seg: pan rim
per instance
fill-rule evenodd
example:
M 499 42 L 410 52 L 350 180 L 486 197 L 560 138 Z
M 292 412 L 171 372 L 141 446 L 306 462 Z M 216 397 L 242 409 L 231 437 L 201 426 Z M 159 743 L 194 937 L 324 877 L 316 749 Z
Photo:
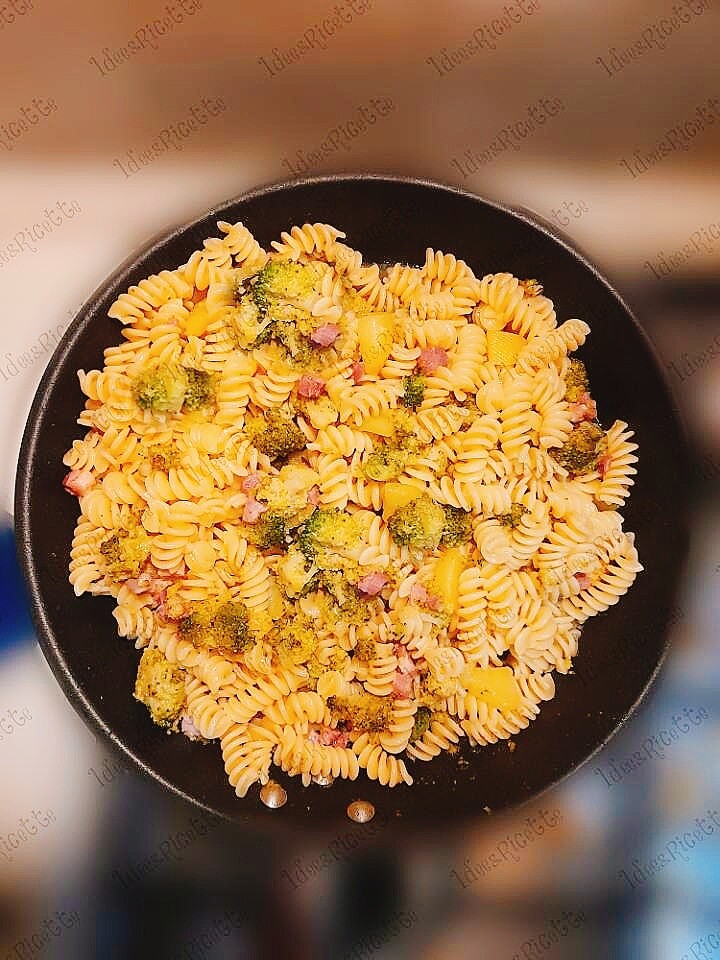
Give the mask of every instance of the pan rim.
M 84 719 L 114 750 L 171 793 L 214 817 L 235 825 L 252 825 L 254 829 L 263 829 L 255 811 L 225 813 L 186 792 L 145 761 L 104 721 L 70 669 L 41 597 L 41 587 L 31 548 L 31 508 L 29 492 L 33 465 L 37 457 L 42 413 L 69 351 L 111 289 L 122 286 L 135 269 L 174 239 L 189 232 L 205 220 L 220 217 L 223 210 L 272 194 L 299 187 L 359 181 L 377 181 L 418 186 L 457 195 L 500 212 L 537 230 L 562 247 L 602 284 L 634 327 L 665 388 L 666 400 L 674 416 L 678 443 L 683 460 L 690 463 L 687 427 L 659 359 L 656 347 L 622 296 L 577 245 L 535 212 L 489 199 L 459 187 L 425 178 L 379 173 L 340 173 L 273 182 L 252 189 L 214 206 L 188 222 L 155 235 L 134 251 L 101 282 L 77 311 L 49 360 L 35 393 L 23 432 L 15 483 L 15 528 L 18 557 L 30 595 L 33 620 L 42 652 L 68 700 Z M 641 707 L 662 668 L 671 644 L 671 635 L 665 623 L 663 644 L 655 666 L 634 702 L 598 745 L 535 793 L 492 813 L 497 816 L 509 814 L 537 801 L 596 756 Z M 683 501 L 677 531 L 683 539 L 675 588 L 677 597 L 688 552 L 688 498 Z M 267 827 L 297 829 L 298 823 L 284 823 L 279 819 Z M 397 827 L 413 828 L 415 821 L 397 819 Z

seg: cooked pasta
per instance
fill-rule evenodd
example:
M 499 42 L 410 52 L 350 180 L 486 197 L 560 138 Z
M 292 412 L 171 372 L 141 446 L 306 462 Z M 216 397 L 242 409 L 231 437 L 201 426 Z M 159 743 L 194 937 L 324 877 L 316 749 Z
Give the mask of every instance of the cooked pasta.
M 554 306 L 537 282 L 498 272 L 478 278 L 465 261 L 428 247 L 423 266 L 367 264 L 336 227 L 321 223 L 293 226 L 265 250 L 242 223 L 218 222 L 219 234 L 181 266 L 147 278 L 120 295 L 108 313 L 122 324 L 122 343 L 105 349 L 103 369 L 77 372 L 86 403 L 77 423 L 88 430 L 65 455 L 65 488 L 78 497 L 80 513 L 70 552 L 70 580 L 75 592 L 115 597 L 117 630 L 143 651 L 135 694 L 166 727 L 196 739 L 219 740 L 228 780 L 239 797 L 268 782 L 273 765 L 305 784 L 366 775 L 386 786 L 411 785 L 414 765 L 455 749 L 463 737 L 478 747 L 522 732 L 555 693 L 553 674 L 570 671 L 584 622 L 620 600 L 641 569 L 633 535 L 623 530 L 620 510 L 634 481 L 637 445 L 624 421 L 601 428 L 583 363 L 569 358 L 590 333 L 587 324 L 572 317 L 558 324 Z

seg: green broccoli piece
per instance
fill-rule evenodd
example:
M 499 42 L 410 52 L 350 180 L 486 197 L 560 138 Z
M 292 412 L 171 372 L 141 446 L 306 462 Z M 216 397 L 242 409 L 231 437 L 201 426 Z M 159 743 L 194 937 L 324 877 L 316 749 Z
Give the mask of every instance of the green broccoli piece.
M 283 459 L 293 452 L 304 449 L 306 444 L 306 438 L 295 422 L 288 416 L 279 410 L 273 408 L 265 412 L 264 417 L 251 421 L 247 425 L 247 432 L 255 447 L 274 461 Z
M 317 587 L 316 574 L 317 570 L 298 545 L 293 543 L 289 547 L 287 553 L 277 565 L 276 570 L 281 586 L 287 597 L 294 598 L 304 595 Z
M 167 472 L 170 468 L 178 466 L 180 462 L 180 454 L 177 446 L 174 442 L 170 442 L 163 444 L 155 444 L 148 449 L 146 454 L 151 466 L 153 470 L 161 470 Z
M 401 507 L 388 518 L 387 523 L 391 535 L 397 544 L 425 551 L 434 551 L 440 544 L 445 526 L 446 518 L 444 509 L 425 494 L 421 494 L 405 506 Z
M 199 369 L 182 367 L 176 364 L 160 363 L 146 368 L 133 380 L 132 391 L 134 399 L 142 409 L 148 409 L 155 413 L 175 413 L 183 409 L 194 410 L 212 403 L 215 397 L 215 384 L 213 375 Z
M 573 429 L 568 439 L 562 447 L 548 449 L 552 457 L 572 475 L 576 475 L 592 471 L 597 465 L 599 459 L 607 448 L 607 435 L 597 423 L 589 421 L 583 421 Z
M 256 303 L 261 310 L 268 310 L 273 299 L 292 300 L 302 299 L 312 292 L 317 281 L 317 277 L 312 268 L 292 261 L 275 260 L 270 262 L 255 276 L 251 282 L 252 295 Z
M 298 598 L 306 597 L 311 593 L 321 589 L 323 585 L 322 572 L 317 570 L 302 587 L 297 595 Z
M 150 410 L 155 413 L 175 413 L 181 409 L 184 401 L 188 383 L 186 371 L 177 365 L 166 363 L 159 363 L 151 366 L 142 371 L 134 380 L 132 384 L 132 394 L 137 404 L 143 409 Z
M 271 332 L 271 320 L 267 318 L 265 309 L 261 309 L 252 294 L 245 292 L 244 287 L 240 286 L 238 290 L 243 292 L 236 298 L 236 310 L 228 316 L 226 324 L 229 333 L 236 346 L 242 349 L 249 349 L 262 343 L 269 339 Z
M 566 387 L 565 400 L 571 403 L 577 402 L 585 392 L 589 392 L 589 380 L 585 366 L 580 360 L 572 359 L 570 362 L 570 367 L 565 379 Z
M 354 732 L 381 732 L 388 729 L 392 716 L 392 700 L 388 697 L 378 697 L 368 693 L 361 693 L 344 698 L 330 697 L 327 701 L 328 706 L 332 713 L 339 721 L 347 724 Z
M 306 363 L 312 355 L 312 348 L 309 338 L 302 334 L 294 323 L 282 320 L 276 320 L 270 329 L 272 336 L 280 342 L 285 348 L 293 361 L 297 363 Z
M 240 652 L 253 641 L 249 634 L 248 623 L 248 611 L 244 604 L 238 601 L 219 602 L 214 600 L 206 600 L 193 603 L 191 614 L 181 619 L 178 624 L 179 635 L 199 648 L 213 648 L 235 652 Z
M 402 446 L 408 453 L 417 452 L 421 446 L 415 431 L 417 426 L 416 421 L 412 414 L 406 409 L 401 408 L 397 408 L 389 412 L 395 431 L 394 441 Z
M 312 622 L 308 618 L 301 615 L 287 615 L 276 621 L 267 637 L 268 643 L 274 648 L 281 665 L 287 667 L 307 662 L 316 654 L 318 642 L 316 631 Z
M 140 527 L 140 532 L 131 533 L 125 530 L 118 530 L 105 539 L 100 545 L 99 549 L 104 561 L 105 571 L 112 580 L 118 581 L 138 577 L 150 553 L 150 539 Z
M 362 637 L 357 642 L 353 652 L 355 657 L 363 661 L 369 661 L 377 657 L 377 643 L 375 639 L 371 637 Z
M 432 715 L 431 709 L 425 706 L 420 706 L 416 712 L 414 725 L 410 737 L 411 744 L 422 737 L 429 727 Z
M 186 371 L 187 385 L 183 405 L 184 409 L 192 411 L 208 405 L 214 402 L 216 394 L 215 379 L 212 374 L 205 371 L 189 367 Z
M 317 682 L 322 675 L 327 672 L 328 666 L 320 661 L 317 656 L 313 655 L 306 661 L 304 665 L 308 675 L 308 681 L 312 690 L 316 690 Z
M 136 699 L 146 705 L 154 722 L 165 729 L 176 729 L 179 716 L 185 702 L 185 672 L 178 666 L 168 661 L 159 649 L 146 649 L 142 655 L 138 669 L 134 693 Z
M 404 406 L 415 410 L 422 404 L 425 391 L 425 381 L 423 377 L 414 374 L 403 379 L 404 393 L 400 399 Z
M 287 520 L 283 514 L 267 511 L 260 516 L 256 523 L 247 525 L 243 531 L 246 539 L 253 543 L 261 550 L 267 550 L 278 547 L 287 548 L 289 538 Z
M 408 458 L 408 453 L 400 449 L 385 445 L 369 455 L 363 467 L 363 472 L 367 478 L 377 481 L 387 481 L 395 479 L 403 472 Z
M 322 570 L 318 577 L 319 585 L 325 588 L 337 606 L 339 617 L 345 622 L 360 625 L 368 621 L 370 615 L 368 607 L 368 601 L 353 584 L 349 583 L 344 572 L 340 570 Z
M 441 542 L 448 546 L 455 546 L 465 542 L 470 538 L 472 529 L 471 522 L 471 515 L 461 508 L 457 508 L 449 505 L 443 505 L 444 521 Z
M 300 548 L 307 558 L 316 562 L 328 552 L 346 550 L 356 543 L 359 533 L 357 520 L 351 515 L 337 508 L 325 509 L 316 509 L 299 529 L 297 541 Z
M 499 522 L 504 526 L 515 528 L 517 527 L 523 515 L 528 512 L 526 507 L 519 503 L 513 503 L 511 506 L 511 512 L 498 516 Z
M 317 283 L 317 276 L 311 267 L 291 261 L 271 261 L 259 273 L 238 284 L 237 301 L 237 310 L 231 320 L 231 334 L 239 347 L 247 349 L 273 338 L 283 345 L 293 361 L 304 364 L 310 361 L 313 353 L 309 338 L 311 315 L 308 310 L 297 304 L 312 292 Z

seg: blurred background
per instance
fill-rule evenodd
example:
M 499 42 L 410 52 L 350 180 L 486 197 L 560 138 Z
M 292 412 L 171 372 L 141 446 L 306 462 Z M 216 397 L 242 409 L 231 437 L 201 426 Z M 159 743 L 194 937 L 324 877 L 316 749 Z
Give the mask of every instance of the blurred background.
M 599 755 L 572 777 L 512 817 L 484 819 L 456 834 L 437 834 L 437 823 L 403 846 L 389 827 L 278 840 L 234 832 L 205 819 L 136 775 L 96 740 L 66 701 L 36 645 L 14 563 L 7 515 L 0 543 L 0 958 L 93 958 L 414 958 L 418 960 L 600 958 L 667 960 L 720 956 L 720 663 L 718 652 L 720 564 L 720 76 L 717 63 L 720 11 L 715 0 L 588 0 L 428 1 L 419 7 L 404 0 L 347 0 L 255 7 L 226 0 L 187 0 L 94 4 L 84 0 L 1 0 L 0 203 L 0 296 L 3 344 L 0 350 L 0 507 L 10 513 L 18 448 L 32 396 L 58 339 L 83 301 L 137 246 L 233 196 L 264 183 L 329 172 L 380 172 L 428 177 L 533 211 L 564 232 L 608 276 L 634 310 L 660 355 L 695 452 L 693 549 L 673 621 L 671 654 L 643 707 Z

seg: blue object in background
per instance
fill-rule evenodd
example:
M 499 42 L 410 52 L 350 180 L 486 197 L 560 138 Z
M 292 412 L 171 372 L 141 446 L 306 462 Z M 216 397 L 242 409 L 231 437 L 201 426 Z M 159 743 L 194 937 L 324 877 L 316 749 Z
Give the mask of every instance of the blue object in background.
M 26 588 L 17 560 L 12 518 L 4 511 L 0 511 L 0 655 L 12 647 L 21 643 L 28 644 L 34 642 L 35 636 L 30 614 L 30 606 Z

